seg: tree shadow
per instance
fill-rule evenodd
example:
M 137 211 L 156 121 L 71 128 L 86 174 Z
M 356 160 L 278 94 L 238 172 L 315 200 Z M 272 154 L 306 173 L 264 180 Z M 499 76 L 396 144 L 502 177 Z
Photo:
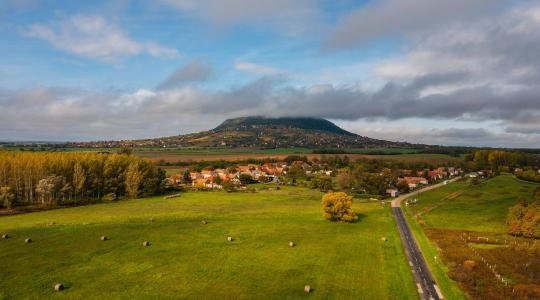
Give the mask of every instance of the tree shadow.
M 355 213 L 358 219 L 353 223 L 358 223 L 362 221 L 363 219 L 367 218 L 367 215 L 362 213 Z

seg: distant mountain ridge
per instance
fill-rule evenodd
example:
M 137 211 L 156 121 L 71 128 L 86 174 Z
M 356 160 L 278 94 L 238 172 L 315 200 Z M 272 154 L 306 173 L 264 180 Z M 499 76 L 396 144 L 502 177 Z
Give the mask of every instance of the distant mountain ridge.
M 72 144 L 78 147 L 119 147 L 123 146 L 152 147 L 215 147 L 238 148 L 278 148 L 301 147 L 317 149 L 325 148 L 329 149 L 340 148 L 387 148 L 412 147 L 409 143 L 385 141 L 362 136 L 346 131 L 326 119 L 305 117 L 281 117 L 277 118 L 255 117 L 243 117 L 239 118 L 228 119 L 213 129 L 196 133 L 172 136 L 152 139 L 74 143 Z

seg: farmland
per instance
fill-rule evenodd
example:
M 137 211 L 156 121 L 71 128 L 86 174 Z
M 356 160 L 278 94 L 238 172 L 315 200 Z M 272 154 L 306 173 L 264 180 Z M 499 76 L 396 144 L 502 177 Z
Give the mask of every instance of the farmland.
M 324 221 L 320 204 L 321 192 L 297 187 L 286 187 L 271 190 L 259 188 L 256 193 L 186 192 L 180 198 L 166 199 L 159 197 L 130 200 L 5 217 L 0 218 L 0 232 L 10 234 L 10 239 L 0 240 L 0 260 L 2 264 L 0 275 L 0 298 L 52 298 L 57 295 L 72 298 L 102 298 L 116 299 L 139 298 L 192 298 L 247 299 L 251 298 L 286 299 L 305 297 L 303 290 L 304 284 L 310 284 L 313 288 L 310 298 L 363 299 L 412 299 L 417 297 L 416 291 L 390 210 L 375 203 L 355 202 L 354 209 L 360 218 L 359 222 L 350 224 Z M 53 285 L 62 281 L 68 289 L 55 295 Z M 25 237 L 31 237 L 34 242 L 29 244 L 24 243 Z M 150 247 L 142 247 L 142 241 L 150 241 Z M 289 248 L 288 241 L 294 241 L 297 247 Z M 102 235 L 109 236 L 109 241 L 100 241 Z M 227 242 L 227 236 L 234 236 L 234 242 Z M 381 241 L 382 236 L 388 237 L 388 242 Z
M 517 180 L 509 175 L 503 175 L 472 185 L 466 181 L 457 182 L 416 196 L 419 200 L 417 204 L 411 206 L 406 209 L 409 221 L 434 274 L 446 295 L 452 295 L 456 298 L 464 297 L 455 286 L 459 285 L 472 298 L 504 299 L 526 295 L 533 298 L 538 297 L 537 290 L 540 283 L 540 267 L 536 262 L 539 258 L 536 244 L 526 239 L 513 237 L 506 234 L 506 219 L 509 207 L 513 206 L 520 196 L 530 196 L 532 191 L 538 185 Z M 469 270 L 463 266 L 466 260 L 475 261 L 475 267 Z M 496 275 L 509 282 L 509 286 L 499 279 Z

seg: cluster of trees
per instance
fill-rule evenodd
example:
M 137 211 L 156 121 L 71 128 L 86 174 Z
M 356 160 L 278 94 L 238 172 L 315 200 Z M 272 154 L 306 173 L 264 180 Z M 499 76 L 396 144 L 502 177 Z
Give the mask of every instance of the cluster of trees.
M 360 159 L 355 162 L 349 162 L 345 157 L 336 159 L 332 157 L 332 161 L 339 162 L 334 166 L 328 166 L 332 171 L 330 176 L 326 175 L 307 175 L 301 172 L 293 172 L 295 179 L 305 178 L 309 187 L 323 191 L 338 190 L 349 190 L 362 191 L 367 194 L 384 196 L 388 187 L 393 186 L 403 193 L 409 192 L 409 185 L 403 181 L 399 181 L 399 177 L 407 176 L 400 171 L 406 169 L 411 170 L 411 174 L 419 174 L 429 180 L 428 170 L 432 170 L 436 167 L 446 165 L 443 163 L 436 165 L 424 162 L 408 162 L 391 161 L 368 159 Z M 464 164 L 460 163 L 455 163 L 451 166 L 464 168 Z M 317 171 L 318 169 L 315 165 L 312 170 Z
M 531 200 L 524 199 L 520 199 L 517 204 L 510 208 L 507 219 L 508 233 L 515 236 L 521 236 L 529 238 L 540 238 L 540 186 L 534 192 Z
M 509 172 L 514 168 L 518 167 L 521 168 L 528 166 L 535 166 L 540 164 L 540 156 L 533 154 L 517 151 L 491 150 L 476 150 L 470 155 L 466 155 L 465 160 L 473 162 L 476 169 L 492 168 L 494 171 Z
M 114 200 L 120 197 L 134 197 L 159 194 L 162 190 L 165 180 L 165 172 L 155 167 L 151 161 L 126 154 L 108 154 L 65 152 L 22 152 L 0 151 L 0 205 L 7 207 L 22 205 L 40 204 L 46 206 L 51 206 L 59 204 L 73 204 L 99 201 L 103 199 Z
M 532 169 L 530 169 L 528 170 L 515 172 L 516 177 L 520 178 L 521 179 L 527 180 L 529 181 L 540 182 L 540 174 L 539 172 Z

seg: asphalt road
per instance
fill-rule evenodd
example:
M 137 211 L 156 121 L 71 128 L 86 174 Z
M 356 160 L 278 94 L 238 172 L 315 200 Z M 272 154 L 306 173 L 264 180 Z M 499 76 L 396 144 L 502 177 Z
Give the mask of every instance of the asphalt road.
M 391 204 L 392 208 L 404 247 L 407 256 L 419 291 L 420 299 L 443 299 L 442 295 L 438 289 L 432 275 L 420 250 L 416 242 L 400 206 L 402 200 L 410 197 L 414 194 L 423 192 L 443 186 L 444 182 L 436 185 L 429 186 L 414 192 L 400 196 L 394 199 Z M 460 178 L 456 178 L 449 181 L 451 182 Z

